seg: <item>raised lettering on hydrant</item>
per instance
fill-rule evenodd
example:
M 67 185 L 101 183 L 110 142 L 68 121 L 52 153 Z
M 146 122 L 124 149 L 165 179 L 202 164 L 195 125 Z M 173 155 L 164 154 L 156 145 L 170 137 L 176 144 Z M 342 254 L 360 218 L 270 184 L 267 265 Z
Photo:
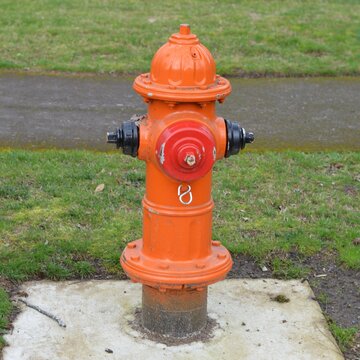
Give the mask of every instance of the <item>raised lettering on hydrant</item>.
M 231 255 L 219 241 L 212 241 L 212 211 L 214 204 L 211 195 L 212 168 L 216 160 L 236 154 L 255 138 L 253 134 L 246 131 L 236 123 L 216 116 L 216 101 L 222 103 L 232 90 L 228 80 L 216 74 L 214 59 L 208 50 L 190 30 L 189 25 L 182 24 L 178 33 L 172 35 L 166 44 L 159 49 L 152 60 L 150 73 L 142 74 L 135 79 L 133 87 L 148 105 L 148 114 L 137 121 L 124 122 L 114 133 L 108 133 L 108 142 L 116 144 L 124 152 L 146 162 L 146 190 L 143 202 L 143 238 L 129 243 L 121 256 L 121 265 L 130 279 L 143 284 L 142 322 L 144 327 L 150 331 L 177 337 L 183 337 L 201 330 L 207 325 L 207 286 L 225 278 L 232 265 Z

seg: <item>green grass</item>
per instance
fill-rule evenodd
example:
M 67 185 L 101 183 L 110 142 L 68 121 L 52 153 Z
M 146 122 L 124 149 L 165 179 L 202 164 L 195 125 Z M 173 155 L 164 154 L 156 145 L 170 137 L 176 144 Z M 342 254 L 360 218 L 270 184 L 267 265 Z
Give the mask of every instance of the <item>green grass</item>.
M 8 295 L 5 290 L 0 287 L 0 351 L 5 344 L 5 342 L 2 335 L 5 333 L 8 325 L 8 319 L 10 315 L 12 309 L 12 305 L 9 299 Z
M 299 1 L 293 0 L 261 1 L 257 0 L 237 1 L 208 1 L 194 0 L 172 1 L 141 1 L 137 0 L 117 1 L 113 0 L 103 1 L 37 0 L 27 1 L 0 0 L 0 68 L 9 69 L 51 70 L 77 72 L 99 72 L 134 73 L 148 71 L 152 55 L 167 39 L 171 33 L 176 32 L 180 23 L 188 22 L 204 44 L 211 50 L 217 62 L 219 72 L 223 74 L 241 75 L 245 74 L 326 75 L 360 74 L 360 2 L 355 0 L 319 1 Z
M 343 352 L 349 349 L 352 344 L 354 340 L 355 336 L 359 330 L 355 327 L 348 328 L 342 327 L 331 321 L 329 324 L 329 327 L 340 348 Z
M 289 259 L 284 259 L 276 257 L 271 261 L 272 268 L 272 272 L 273 276 L 278 278 L 285 279 L 304 278 L 309 274 L 309 270 L 306 266 L 302 266 L 294 264 L 294 262 Z
M 144 164 L 136 159 L 116 153 L 98 153 L 86 151 L 44 151 L 2 150 L 0 157 L 0 278 L 16 281 L 38 278 L 59 279 L 92 277 L 96 272 L 123 274 L 119 264 L 119 255 L 127 242 L 140 237 L 142 220 L 141 203 L 145 183 Z M 271 268 L 274 276 L 284 278 L 298 278 L 306 276 L 309 270 L 301 266 L 293 258 L 304 259 L 321 251 L 336 253 L 338 263 L 353 269 L 360 269 L 360 247 L 352 242 L 359 236 L 360 152 L 307 153 L 295 152 L 271 153 L 253 153 L 249 152 L 218 162 L 214 169 L 213 194 L 216 206 L 214 212 L 213 239 L 219 240 L 233 252 L 251 255 L 261 264 L 265 264 Z M 6 292 L 0 288 L 0 336 L 6 326 L 12 307 Z M 354 329 L 344 329 L 334 324 L 329 324 L 342 349 L 346 348 L 354 336 Z M 95 188 L 100 184 L 105 184 L 104 191 L 95 193 Z M 0 348 L 5 344 L 0 338 Z
M 0 275 L 10 280 L 21 281 L 32 278 L 63 279 L 73 277 L 91 277 L 100 267 L 110 273 L 120 273 L 119 254 L 128 241 L 141 237 L 142 218 L 141 201 L 145 185 L 144 164 L 138 160 L 115 153 L 98 153 L 83 151 L 54 151 L 32 152 L 13 150 L 0 152 Z M 214 213 L 213 238 L 221 241 L 234 253 L 245 253 L 271 266 L 275 276 L 287 278 L 306 276 L 307 269 L 294 265 L 288 254 L 294 254 L 301 259 L 314 254 L 324 249 L 337 252 L 339 262 L 351 268 L 360 269 L 360 248 L 351 242 L 359 236 L 360 153 L 304 153 L 296 152 L 270 153 L 247 153 L 217 163 L 214 170 L 214 197 L 216 204 Z M 102 183 L 106 185 L 103 192 L 93 192 L 97 185 Z

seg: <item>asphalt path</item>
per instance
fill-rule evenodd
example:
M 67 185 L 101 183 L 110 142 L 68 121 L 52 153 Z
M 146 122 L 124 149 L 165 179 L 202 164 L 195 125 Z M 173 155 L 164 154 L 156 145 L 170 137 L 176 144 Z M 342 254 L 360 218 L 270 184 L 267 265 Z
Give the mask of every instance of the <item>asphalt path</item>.
M 69 148 L 105 150 L 114 149 L 111 145 L 106 144 L 105 137 L 106 132 L 113 129 L 123 121 L 130 119 L 132 115 L 146 113 L 146 105 L 132 89 L 132 79 L 106 76 L 78 77 L 43 76 L 8 74 L 1 74 L 0 79 L 0 147 L 33 148 Z M 304 150 L 360 150 L 360 78 L 343 78 L 260 79 L 230 79 L 233 91 L 229 98 L 217 108 L 219 116 L 238 121 L 248 130 L 254 131 L 256 138 L 253 148 L 263 150 L 299 149 Z

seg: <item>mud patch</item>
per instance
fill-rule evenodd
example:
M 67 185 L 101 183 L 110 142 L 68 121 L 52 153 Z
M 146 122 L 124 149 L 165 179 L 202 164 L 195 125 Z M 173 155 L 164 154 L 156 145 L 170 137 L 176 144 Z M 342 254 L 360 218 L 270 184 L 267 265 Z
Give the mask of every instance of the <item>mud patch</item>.
M 272 301 L 275 301 L 279 303 L 286 303 L 290 302 L 290 299 L 286 296 L 282 294 L 280 294 L 276 296 L 271 298 Z

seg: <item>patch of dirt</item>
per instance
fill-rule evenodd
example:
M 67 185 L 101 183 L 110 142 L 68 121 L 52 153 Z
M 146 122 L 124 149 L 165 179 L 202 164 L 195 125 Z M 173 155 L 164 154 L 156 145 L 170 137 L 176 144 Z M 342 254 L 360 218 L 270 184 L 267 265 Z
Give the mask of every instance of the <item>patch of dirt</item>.
M 245 255 L 239 254 L 237 255 L 232 255 L 233 261 L 233 266 L 228 274 L 227 278 L 233 279 L 238 278 L 271 278 L 272 276 L 270 269 L 265 272 L 261 270 L 260 265 L 258 265 L 254 259 Z
M 328 52 L 313 50 L 309 50 L 311 51 L 306 51 L 306 54 L 310 56 L 317 57 L 322 57 L 328 54 L 326 53 Z
M 304 265 L 308 266 L 312 271 L 308 280 L 313 290 L 316 297 L 320 299 L 320 304 L 324 312 L 330 316 L 338 324 L 345 327 L 352 327 L 356 326 L 360 327 L 360 271 L 348 269 L 336 263 L 336 254 L 332 253 L 319 253 L 304 261 Z
M 339 325 L 346 327 L 356 327 L 360 330 L 360 271 L 357 271 L 345 268 L 336 264 L 335 254 L 320 253 L 308 259 L 305 263 L 313 270 L 313 274 L 308 280 L 321 307 L 324 313 L 332 319 Z M 345 352 L 346 359 L 351 360 L 360 360 L 360 331 L 359 331 L 353 344 L 352 348 Z M 317 275 L 325 274 L 328 276 L 322 277 L 315 277 L 315 273 Z
M 275 297 L 270 299 L 273 301 L 275 301 L 281 303 L 285 303 L 290 302 L 290 299 L 284 295 L 282 294 L 280 294 Z
M 355 186 L 347 185 L 344 188 L 344 192 L 348 195 L 352 196 L 356 196 L 358 192 L 356 187 Z
M 218 323 L 212 318 L 208 317 L 207 322 L 205 328 L 198 332 L 192 335 L 185 338 L 178 338 L 156 334 L 147 330 L 147 329 L 143 327 L 141 317 L 141 309 L 137 308 L 135 311 L 135 317 L 133 321 L 129 321 L 129 325 L 136 331 L 142 335 L 142 338 L 147 339 L 153 341 L 157 343 L 161 343 L 167 346 L 176 346 L 190 343 L 199 341 L 202 342 L 206 342 L 213 338 L 214 334 L 214 330 L 219 327 Z
M 77 260 L 85 260 L 89 262 L 94 268 L 95 269 L 94 273 L 88 276 L 89 277 L 84 277 L 83 280 L 95 279 L 98 280 L 127 280 L 128 278 L 124 272 L 113 274 L 109 274 L 109 273 L 104 266 L 101 260 L 92 258 L 86 257 L 83 259 L 77 259 L 73 257 L 72 260 L 76 261 Z M 77 279 L 79 278 L 75 276 L 73 279 Z

